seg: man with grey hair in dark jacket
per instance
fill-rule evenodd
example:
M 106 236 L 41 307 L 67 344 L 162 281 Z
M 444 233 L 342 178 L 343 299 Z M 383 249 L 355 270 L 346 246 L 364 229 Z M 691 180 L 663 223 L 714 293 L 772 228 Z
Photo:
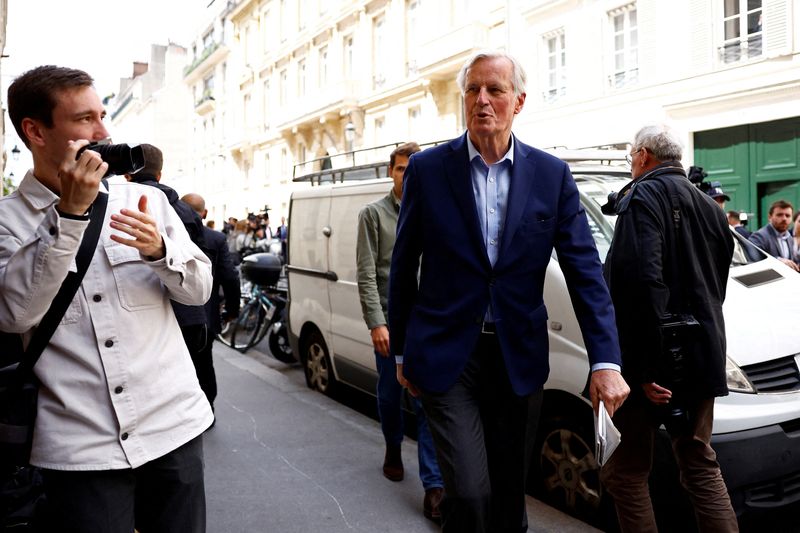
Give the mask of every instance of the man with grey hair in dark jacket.
M 617 221 L 613 240 L 605 265 L 605 274 L 615 307 L 623 364 L 623 375 L 631 387 L 630 397 L 613 418 L 622 435 L 621 444 L 603 468 L 601 478 L 614 500 L 622 532 L 657 532 L 648 486 L 656 431 L 663 422 L 669 432 L 682 483 L 690 495 L 701 531 L 737 532 L 737 523 L 715 453 L 710 445 L 715 397 L 727 395 L 725 326 L 722 310 L 734 242 L 723 212 L 711 198 L 690 183 L 681 164 L 682 142 L 668 126 L 659 125 L 642 128 L 636 135 L 629 159 L 633 181 L 618 194 L 616 204 Z

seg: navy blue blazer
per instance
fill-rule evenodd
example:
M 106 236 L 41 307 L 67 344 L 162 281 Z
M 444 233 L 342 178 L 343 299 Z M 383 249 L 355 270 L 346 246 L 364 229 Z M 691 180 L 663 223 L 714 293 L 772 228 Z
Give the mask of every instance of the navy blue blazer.
M 476 345 L 487 308 L 491 302 L 500 345 L 514 392 L 522 396 L 541 389 L 549 374 L 547 312 L 543 300 L 544 276 L 554 248 L 566 280 L 591 362 L 621 363 L 614 312 L 596 248 L 569 168 L 563 161 L 515 140 L 514 160 L 505 222 L 497 263 L 492 267 L 485 249 L 472 187 L 465 134 L 456 140 L 412 155 L 404 179 L 404 190 L 390 275 L 388 312 L 392 354 L 404 356 L 404 376 L 414 385 L 431 392 L 445 392 L 459 377 Z

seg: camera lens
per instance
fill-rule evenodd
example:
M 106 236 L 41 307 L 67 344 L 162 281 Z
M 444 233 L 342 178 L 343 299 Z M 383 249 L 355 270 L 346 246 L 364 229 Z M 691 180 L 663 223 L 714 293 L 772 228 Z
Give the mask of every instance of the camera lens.
M 115 175 L 134 174 L 144 168 L 145 163 L 143 149 L 139 146 L 130 147 L 128 144 L 109 144 L 91 143 L 78 152 L 77 156 L 78 158 L 85 148 L 99 153 L 104 162 L 108 163 L 108 170 L 104 177 Z

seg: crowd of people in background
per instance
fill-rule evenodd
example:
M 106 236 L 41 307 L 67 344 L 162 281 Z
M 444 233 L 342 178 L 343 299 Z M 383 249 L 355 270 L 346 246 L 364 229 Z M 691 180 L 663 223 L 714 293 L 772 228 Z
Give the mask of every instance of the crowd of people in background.
M 223 225 L 222 233 L 225 234 L 229 250 L 233 254 L 236 264 L 240 263 L 243 257 L 252 253 L 269 252 L 279 255 L 285 264 L 287 257 L 288 228 L 285 217 L 281 217 L 280 224 L 273 228 L 270 224 L 268 209 L 263 212 L 257 214 L 249 213 L 246 218 L 240 220 L 235 217 L 229 217 Z M 207 226 L 214 228 L 214 221 L 207 221 Z

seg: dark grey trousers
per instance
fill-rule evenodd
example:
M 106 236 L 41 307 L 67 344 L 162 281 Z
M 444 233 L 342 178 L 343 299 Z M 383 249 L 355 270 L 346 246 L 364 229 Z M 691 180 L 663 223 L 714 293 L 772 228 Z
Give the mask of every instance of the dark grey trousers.
M 482 334 L 475 351 L 455 384 L 445 393 L 422 392 L 421 399 L 436 446 L 438 459 L 445 487 L 445 496 L 440 508 L 442 513 L 442 530 L 446 533 L 486 532 L 497 533 L 527 531 L 525 485 L 542 397 L 541 391 L 525 397 L 517 396 L 512 390 L 496 335 Z
M 135 528 L 141 533 L 204 533 L 206 524 L 206 510 L 204 486 L 202 434 L 175 450 L 136 469 L 96 471 L 67 471 L 43 470 L 47 500 L 48 530 L 64 533 L 131 533 Z

